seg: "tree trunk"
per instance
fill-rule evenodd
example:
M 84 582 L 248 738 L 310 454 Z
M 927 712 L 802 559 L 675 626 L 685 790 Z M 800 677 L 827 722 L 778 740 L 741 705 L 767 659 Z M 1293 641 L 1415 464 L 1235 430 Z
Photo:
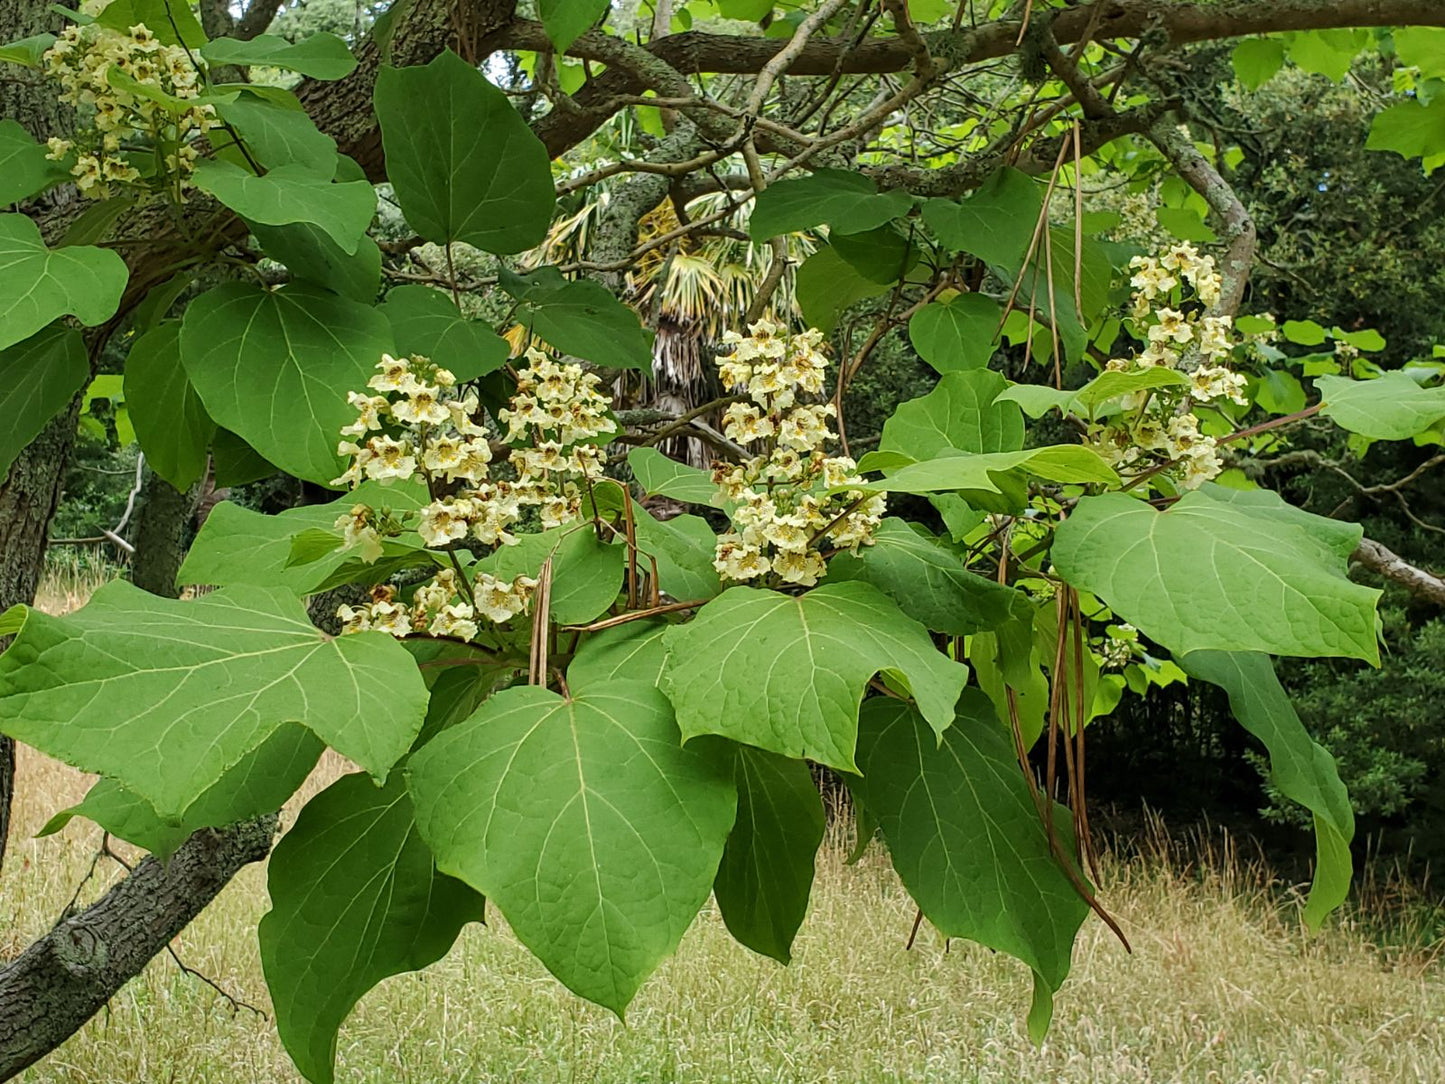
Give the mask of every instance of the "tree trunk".
M 131 562 L 131 580 L 137 586 L 153 594 L 169 597 L 177 597 L 176 579 L 187 548 L 190 525 L 194 518 L 201 489 L 199 483 L 183 494 L 151 470 L 144 483 L 133 542 L 136 549 Z
M 48 529 L 58 501 L 61 482 L 73 440 L 77 417 L 74 407 L 44 429 L 32 445 L 20 454 L 0 482 L 0 613 L 14 605 L 32 603 L 42 570 Z M 39 139 L 72 130 L 65 110 L 59 105 L 53 83 L 0 79 L 0 117 L 17 121 Z M 46 0 L 0 0 L 0 24 L 9 40 L 61 29 L 64 19 L 50 10 Z M 14 785 L 15 751 L 13 740 L 0 735 L 0 863 L 5 855 Z M 63 186 L 50 202 L 57 206 L 73 195 Z M 9 641 L 0 637 L 1 650 Z
M 65 918 L 0 972 L 0 1080 L 5 1082 L 52 1051 L 73 1034 L 201 911 L 244 865 L 264 858 L 271 846 L 277 818 L 273 815 L 224 830 L 202 830 L 191 837 L 166 864 L 148 857 L 98 902 L 79 913 Z
M 21 452 L 0 484 L 0 612 L 18 604 L 33 602 L 43 567 L 49 525 L 58 504 L 65 466 L 69 459 L 77 424 L 78 399 L 69 409 L 50 422 L 31 445 Z M 0 860 L 4 860 L 14 786 L 15 748 L 13 740 L 0 735 Z M 0 649 L 9 641 L 0 637 Z

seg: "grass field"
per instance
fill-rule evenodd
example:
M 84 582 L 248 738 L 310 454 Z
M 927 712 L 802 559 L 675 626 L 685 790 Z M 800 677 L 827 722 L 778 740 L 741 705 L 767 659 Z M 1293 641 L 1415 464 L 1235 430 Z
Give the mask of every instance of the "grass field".
M 1095 919 L 1083 931 L 1047 1044 L 1039 1050 L 1023 1034 L 1029 984 L 1025 968 L 1008 958 L 922 931 L 912 951 L 904 947 L 915 911 L 876 846 L 855 868 L 843 865 L 846 832 L 840 829 L 823 847 L 812 909 L 789 969 L 752 955 L 731 941 L 710 908 L 638 997 L 625 1023 L 567 993 L 498 923 L 466 930 L 450 957 L 424 973 L 392 978 L 364 1001 L 340 1035 L 338 1081 L 374 1084 L 482 1084 L 486 1082 L 756 1082 L 873 1081 L 1001 1082 L 1382 1082 L 1445 1082 L 1445 970 L 1422 949 L 1381 950 L 1378 922 L 1358 907 L 1315 937 L 1298 925 L 1299 893 L 1271 881 L 1219 836 L 1194 842 L 1189 860 L 1160 833 L 1141 856 L 1108 858 L 1103 895 L 1134 943 L 1130 957 Z M 20 1079 L 28 1084 L 271 1084 L 297 1080 L 268 1020 L 229 1003 L 163 955 L 70 1042 Z M 52 921 L 84 880 L 98 849 L 99 829 L 78 820 L 56 837 L 30 838 L 49 815 L 84 794 L 83 776 L 22 749 L 16 831 L 0 883 L 0 961 L 21 950 Z M 268 1010 L 254 930 L 267 902 L 261 866 L 244 872 L 175 945 L 182 959 L 246 1002 Z M 93 898 L 120 870 L 103 860 L 82 898 Z M 341 768 L 325 761 L 309 791 Z M 63 588 L 50 604 L 67 605 Z

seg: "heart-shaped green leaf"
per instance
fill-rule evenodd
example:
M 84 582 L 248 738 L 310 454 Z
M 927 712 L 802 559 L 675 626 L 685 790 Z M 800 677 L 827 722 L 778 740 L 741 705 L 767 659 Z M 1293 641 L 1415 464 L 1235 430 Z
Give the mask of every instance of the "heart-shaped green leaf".
M 655 687 L 638 681 L 598 682 L 569 699 L 533 685 L 499 691 L 467 721 L 445 731 L 412 756 L 407 775 L 421 831 L 443 869 L 472 885 L 500 908 L 518 937 L 574 992 L 621 1014 L 645 978 L 677 944 L 710 890 L 737 805 L 727 760 L 681 744 L 669 704 Z
M 121 580 L 102 587 L 80 611 L 60 619 L 30 609 L 18 637 L 0 660 L 0 727 L 8 734 L 86 771 L 103 771 L 151 803 L 160 817 L 175 821 L 211 785 L 284 722 L 299 721 L 334 748 L 380 778 L 404 754 L 421 726 L 427 693 L 413 661 L 395 640 L 381 633 L 361 633 L 333 639 L 314 627 L 294 594 L 266 588 L 225 589 L 185 602 L 151 596 Z
M 858 708 L 869 679 L 883 670 L 902 673 L 928 721 L 940 732 L 952 722 L 953 706 L 967 677 L 967 667 L 944 658 L 934 647 L 924 627 L 904 614 L 886 595 L 870 585 L 856 582 L 824 585 L 798 597 L 750 587 L 733 587 L 700 609 L 691 622 L 671 628 L 663 637 L 669 653 L 662 686 L 673 703 L 684 738 L 713 733 L 793 758 L 810 758 L 843 771 L 854 771 Z

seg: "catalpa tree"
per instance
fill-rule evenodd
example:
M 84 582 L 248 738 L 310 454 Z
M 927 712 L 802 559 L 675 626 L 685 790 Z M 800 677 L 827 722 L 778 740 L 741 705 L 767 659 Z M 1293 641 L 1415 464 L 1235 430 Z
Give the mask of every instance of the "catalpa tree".
M 278 3 L 87 0 L 77 12 L 6 0 L 4 24 L 30 30 L 0 53 L 14 67 L 1 134 L 0 350 L 6 602 L 29 602 L 60 474 L 82 407 L 104 395 L 150 464 L 152 506 L 179 522 L 204 476 L 232 485 L 281 472 L 305 484 L 306 502 L 276 515 L 220 503 L 178 566 L 109 585 L 65 618 L 17 605 L 0 618 L 0 731 L 101 778 L 49 831 L 82 816 L 155 857 L 0 971 L 0 1076 L 18 1072 L 72 1033 L 245 863 L 270 850 L 279 810 L 330 746 L 356 767 L 306 804 L 271 856 L 261 951 L 281 1039 L 308 1080 L 332 1080 L 338 1028 L 375 983 L 437 960 L 490 903 L 562 984 L 620 1015 L 710 895 L 741 944 L 784 963 L 805 914 L 825 816 L 809 765 L 837 772 L 929 923 L 1016 957 L 1035 977 L 1028 1029 L 1041 1038 L 1090 910 L 1119 930 L 1099 895 L 1085 796 L 1087 724 L 1127 697 L 1186 679 L 1218 686 L 1268 754 L 1274 786 L 1312 812 L 1319 850 L 1304 920 L 1317 926 L 1348 893 L 1353 813 L 1330 756 L 1306 733 L 1275 676 L 1271 656 L 1378 658 L 1374 591 L 1346 576 L 1351 557 L 1437 599 L 1445 586 L 1340 522 L 1296 509 L 1237 469 L 1311 419 L 1341 427 L 1359 452 L 1378 440 L 1439 444 L 1445 411 L 1437 364 L 1382 371 L 1375 332 L 1245 312 L 1255 227 L 1228 183 L 1232 148 L 1194 139 L 1177 75 L 1191 43 L 1232 39 L 1237 79 L 1255 88 L 1288 64 L 1338 80 L 1362 53 L 1388 58 L 1401 99 L 1377 117 L 1370 146 L 1439 165 L 1445 12 L 1415 1 L 998 3 L 695 0 L 642 10 L 603 1 L 397 0 L 358 38 L 264 34 Z M 899 338 L 938 374 L 932 391 L 890 403 L 880 432 L 849 435 L 849 390 L 885 340 Z M 1122 243 L 1093 195 L 1107 186 L 1163 192 L 1154 244 Z

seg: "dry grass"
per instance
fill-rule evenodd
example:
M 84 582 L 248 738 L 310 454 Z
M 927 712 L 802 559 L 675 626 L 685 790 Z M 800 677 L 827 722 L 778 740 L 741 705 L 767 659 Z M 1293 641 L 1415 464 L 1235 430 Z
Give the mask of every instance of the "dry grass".
M 424 973 L 392 978 L 363 1002 L 341 1034 L 338 1080 L 374 1084 L 740 1081 L 1119 1082 L 1435 1082 L 1445 1080 L 1445 974 L 1421 953 L 1380 953 L 1357 920 L 1345 919 L 1313 938 L 1299 928 L 1297 895 L 1270 882 L 1222 841 L 1183 852 L 1160 841 L 1144 856 L 1109 859 L 1104 895 L 1130 934 L 1136 952 L 1127 957 L 1097 920 L 1085 927 L 1047 1045 L 1032 1048 L 1021 1026 L 1030 988 L 1025 969 L 1005 957 L 923 933 L 912 951 L 903 950 L 914 910 L 876 846 L 857 868 L 842 864 L 843 839 L 831 837 L 821 854 L 813 907 L 789 969 L 754 956 L 732 942 L 710 908 L 638 997 L 625 1024 L 564 991 L 501 925 L 468 928 L 450 957 Z M 20 1078 L 28 1084 L 131 1084 L 155 1082 L 266 1084 L 297 1081 L 268 1021 L 240 1011 L 161 957 L 62 1049 Z M 81 797 L 83 776 L 22 749 L 16 832 L 0 885 L 0 960 L 42 932 L 83 881 L 99 841 L 98 829 L 81 821 L 47 840 L 29 838 L 50 814 Z M 255 942 L 255 925 L 266 906 L 263 869 L 251 867 L 176 943 L 183 958 L 250 1003 L 267 1006 Z M 103 864 L 84 896 L 91 899 L 118 872 Z
M 624 1024 L 567 994 L 501 926 L 469 928 L 450 957 L 425 973 L 392 979 L 366 999 L 341 1034 L 339 1080 L 377 1084 L 504 1081 L 998 1081 L 1430 1082 L 1445 1080 L 1445 974 L 1418 955 L 1385 959 L 1348 920 L 1312 938 L 1297 926 L 1297 903 L 1221 846 L 1200 863 L 1183 863 L 1171 849 L 1108 865 L 1106 896 L 1130 933 L 1136 952 L 1127 957 L 1097 921 L 1086 926 L 1048 1044 L 1035 1050 L 1021 1030 L 1029 983 L 1023 968 L 1004 957 L 923 933 L 912 952 L 903 948 L 914 910 L 876 847 L 857 868 L 843 866 L 841 838 L 823 849 L 813 908 L 790 969 L 753 956 L 731 941 L 709 908 L 642 993 Z M 117 997 L 111 1008 L 22 1081 L 32 1084 L 186 1081 L 255 1084 L 296 1080 L 268 1022 L 240 1012 L 162 957 Z M 83 879 L 98 844 L 98 830 L 79 821 L 55 838 L 28 838 L 51 812 L 80 797 L 86 783 L 78 774 L 25 750 L 14 853 L 0 879 L 0 958 L 15 952 L 45 928 Z M 252 867 L 177 942 L 181 956 L 245 1000 L 266 1006 L 253 929 L 266 905 L 263 870 Z
M 47 613 L 58 615 L 67 613 L 82 606 L 96 590 L 115 577 L 116 571 L 106 565 L 83 561 L 62 559 L 47 564 L 45 571 L 38 588 L 35 603 L 37 608 Z

